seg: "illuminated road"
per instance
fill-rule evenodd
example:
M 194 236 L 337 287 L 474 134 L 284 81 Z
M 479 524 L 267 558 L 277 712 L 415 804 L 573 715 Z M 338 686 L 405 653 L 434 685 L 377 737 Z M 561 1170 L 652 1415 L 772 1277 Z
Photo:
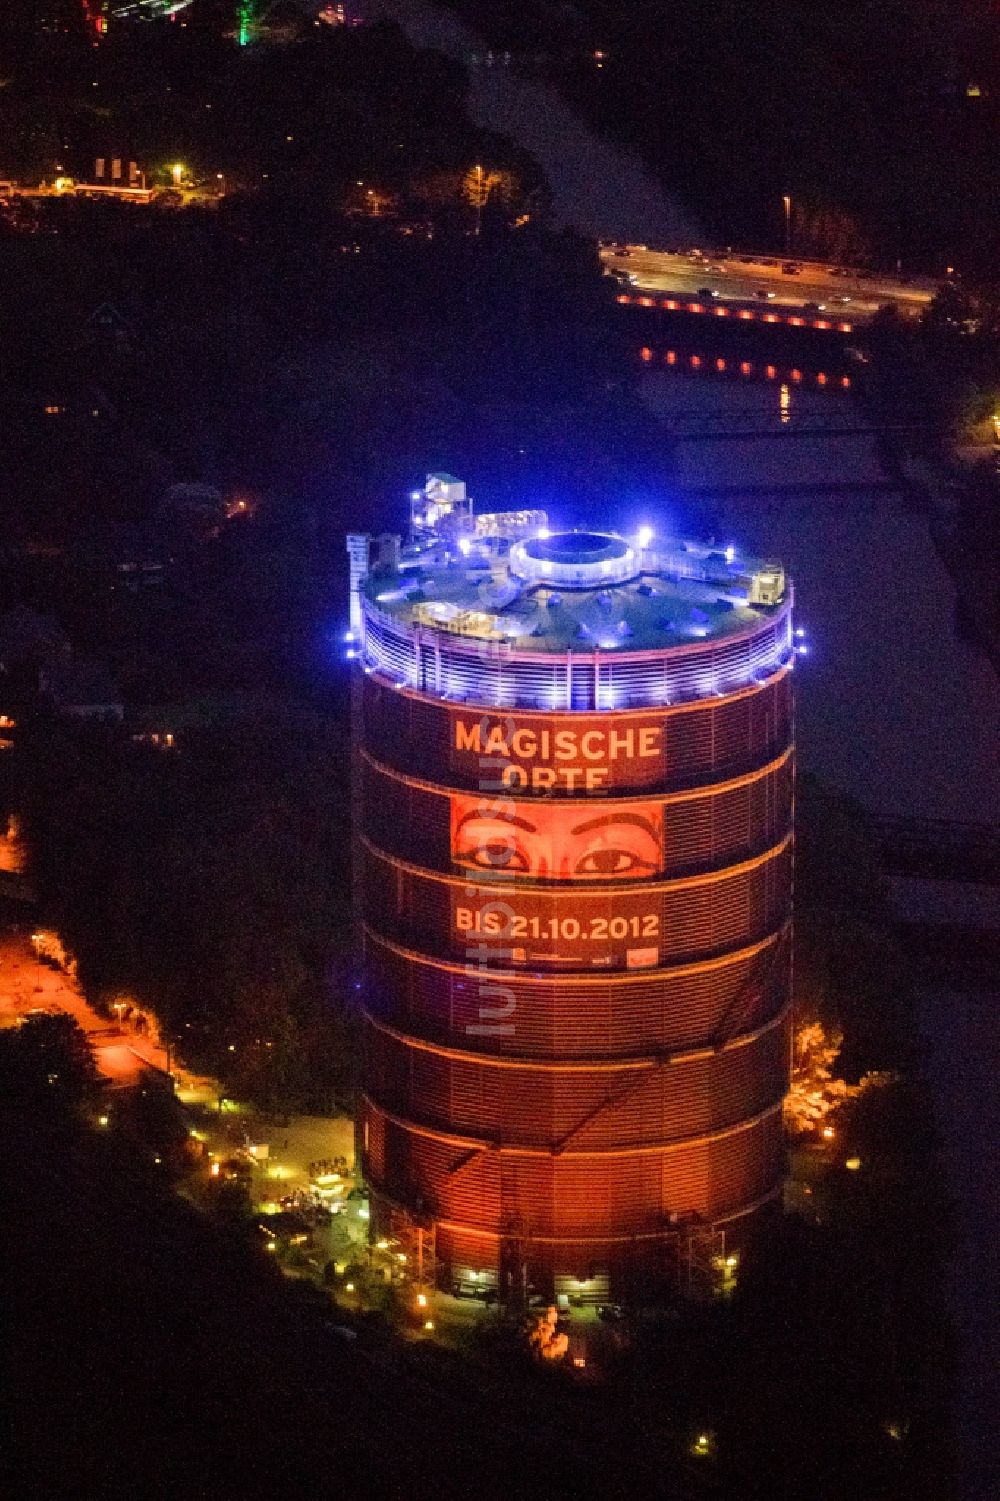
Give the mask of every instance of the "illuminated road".
M 147 1066 L 166 1073 L 169 1058 L 154 1036 L 142 1036 L 99 1015 L 84 1001 L 71 976 L 38 960 L 27 933 L 0 933 L 0 1027 L 16 1025 L 19 1019 L 34 1009 L 71 1014 L 89 1039 L 98 1069 L 113 1088 L 136 1084 Z M 226 1155 L 242 1144 L 245 1136 L 269 1144 L 270 1156 L 266 1175 L 280 1183 L 282 1192 L 309 1184 L 308 1163 L 341 1155 L 354 1164 L 353 1122 L 347 1117 L 295 1116 L 284 1126 L 264 1126 L 246 1114 L 236 1102 L 228 1101 L 217 1128 L 204 1132 L 209 1146 Z M 178 1097 L 185 1104 L 218 1110 L 220 1087 L 214 1079 L 194 1075 L 170 1059 Z
M 862 280 L 857 274 L 834 276 L 828 263 L 795 261 L 802 269 L 797 275 L 784 275 L 778 257 L 758 258 L 751 263 L 745 258 L 715 259 L 641 249 L 638 245 L 625 254 L 606 246 L 600 253 L 606 266 L 634 277 L 636 290 L 695 296 L 704 287 L 718 292 L 720 299 L 800 310 L 807 301 L 826 306 L 825 310 L 853 320 L 866 319 L 890 302 L 904 315 L 918 317 L 930 303 L 937 286 L 932 280 L 920 279 L 906 283 L 881 275 Z
M 10 932 L 0 936 L 0 1026 L 9 1026 L 34 1009 L 69 1013 L 88 1036 L 99 1071 L 114 1085 L 120 1086 L 136 1082 L 145 1066 L 167 1071 L 167 1054 L 155 1039 L 124 1031 L 95 1012 L 80 994 L 71 976 L 40 961 L 35 954 L 28 934 Z

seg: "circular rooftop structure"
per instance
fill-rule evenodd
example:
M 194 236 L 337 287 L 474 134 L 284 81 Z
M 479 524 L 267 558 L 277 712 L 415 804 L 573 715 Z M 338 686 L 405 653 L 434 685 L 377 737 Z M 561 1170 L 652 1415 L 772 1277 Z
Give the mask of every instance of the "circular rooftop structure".
M 622 537 L 600 533 L 571 531 L 539 536 L 524 543 L 526 553 L 533 558 L 544 559 L 562 563 L 588 564 L 623 556 L 628 550 L 628 546 Z
M 510 569 L 513 576 L 532 583 L 547 583 L 566 589 L 588 589 L 622 583 L 635 576 L 638 570 L 637 554 L 621 536 L 593 532 L 577 531 L 542 534 L 513 546 L 510 552 Z
M 791 594 L 781 566 L 688 541 L 664 540 L 653 546 L 599 530 L 549 532 L 543 527 L 508 544 L 493 537 L 467 534 L 407 548 L 373 569 L 360 581 L 361 655 L 366 668 L 435 697 L 511 707 L 566 710 L 640 708 L 728 694 L 783 672 L 792 660 Z

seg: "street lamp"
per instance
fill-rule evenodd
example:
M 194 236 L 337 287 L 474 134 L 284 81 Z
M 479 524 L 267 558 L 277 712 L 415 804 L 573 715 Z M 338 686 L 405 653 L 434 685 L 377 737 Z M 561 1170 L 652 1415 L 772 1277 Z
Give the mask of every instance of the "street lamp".
M 220 196 L 225 196 L 226 192 L 226 181 L 224 173 L 220 172 L 215 175 L 220 185 L 218 191 Z
M 179 188 L 183 177 L 184 168 L 182 163 L 174 163 L 171 168 L 171 173 L 174 185 Z
M 476 236 L 479 236 L 481 231 L 481 219 L 483 196 L 483 168 L 481 163 L 477 163 L 475 168 L 476 174 Z
M 791 215 L 792 201 L 790 195 L 786 194 L 782 197 L 784 211 L 785 251 L 786 258 L 791 252 Z

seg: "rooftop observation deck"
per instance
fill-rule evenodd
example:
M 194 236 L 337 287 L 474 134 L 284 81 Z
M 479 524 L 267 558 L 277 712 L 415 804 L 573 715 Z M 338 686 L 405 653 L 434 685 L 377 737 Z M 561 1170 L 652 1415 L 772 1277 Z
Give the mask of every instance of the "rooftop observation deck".
M 468 534 L 407 546 L 391 566 L 375 567 L 362 582 L 363 664 L 405 686 L 442 698 L 483 705 L 572 710 L 642 707 L 729 693 L 772 676 L 792 659 L 791 593 L 780 565 L 689 542 L 658 543 L 642 533 L 633 541 L 609 532 L 549 532 L 543 528 L 536 535 L 511 541 Z

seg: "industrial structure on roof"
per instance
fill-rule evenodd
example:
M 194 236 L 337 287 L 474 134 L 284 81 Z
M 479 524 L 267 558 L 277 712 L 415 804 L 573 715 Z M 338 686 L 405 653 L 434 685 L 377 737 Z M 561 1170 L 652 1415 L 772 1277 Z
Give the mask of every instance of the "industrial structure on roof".
M 360 1158 L 372 1192 L 372 1237 L 396 1246 L 420 1282 L 493 1289 L 506 1300 L 523 1300 L 530 1287 L 598 1302 L 644 1280 L 730 1277 L 743 1242 L 777 1200 L 782 1176 L 781 1104 L 788 1083 L 793 745 L 791 589 L 779 564 L 692 542 L 600 532 L 552 532 L 541 510 L 477 515 L 459 479 L 434 474 L 412 498 L 410 537 L 351 535 L 351 652 L 358 665 L 356 707 L 358 889 L 364 945 L 364 1062 L 358 1121 Z

